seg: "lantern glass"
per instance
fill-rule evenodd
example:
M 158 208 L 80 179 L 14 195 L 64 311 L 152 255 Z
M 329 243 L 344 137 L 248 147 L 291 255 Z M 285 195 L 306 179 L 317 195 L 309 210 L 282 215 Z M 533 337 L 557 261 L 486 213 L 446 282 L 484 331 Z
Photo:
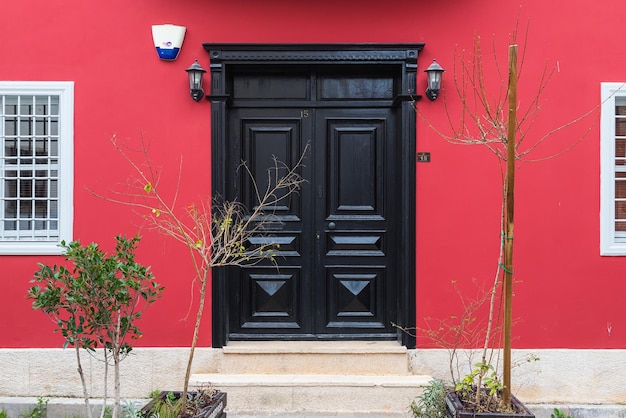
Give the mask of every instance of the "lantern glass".
M 442 76 L 441 72 L 437 71 L 432 71 L 428 73 L 428 78 L 429 78 L 428 82 L 430 90 L 439 90 L 441 86 L 441 82 Z
M 197 89 L 201 89 L 202 87 L 202 78 L 203 73 L 200 71 L 195 70 L 191 70 L 190 72 L 189 70 L 189 77 L 190 89 L 194 90 Z

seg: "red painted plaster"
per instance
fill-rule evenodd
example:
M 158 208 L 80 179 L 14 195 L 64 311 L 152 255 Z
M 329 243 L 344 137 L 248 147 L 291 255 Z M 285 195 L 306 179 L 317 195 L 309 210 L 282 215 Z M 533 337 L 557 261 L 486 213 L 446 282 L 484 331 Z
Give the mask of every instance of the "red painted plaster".
M 520 40 L 529 26 L 520 91 L 521 106 L 531 100 L 544 67 L 559 64 L 545 95 L 544 110 L 532 129 L 537 136 L 575 118 L 598 105 L 600 81 L 626 81 L 626 56 L 621 53 L 624 28 L 620 18 L 626 10 L 618 1 L 598 0 L 591 9 L 588 1 L 574 0 L 564 6 L 544 0 L 526 0 L 521 2 L 396 0 L 386 3 L 370 0 L 319 0 L 314 2 L 238 0 L 215 2 L 204 0 L 113 0 L 105 2 L 31 0 L 6 2 L 0 15 L 1 53 L 0 80 L 73 80 L 75 84 L 75 238 L 85 242 L 96 241 L 110 248 L 115 234 L 142 232 L 140 261 L 153 266 L 154 272 L 167 289 L 163 299 L 147 312 L 143 324 L 145 335 L 139 346 L 185 346 L 190 340 L 193 316 L 188 316 L 193 275 L 180 246 L 141 228 L 141 220 L 127 209 L 94 197 L 85 188 L 107 193 L 131 173 L 108 142 L 112 134 L 136 143 L 142 135 L 152 141 L 152 158 L 163 167 L 163 179 L 176 179 L 181 156 L 183 160 L 181 203 L 210 194 L 210 103 L 196 103 L 189 99 L 185 69 L 196 57 L 205 68 L 209 62 L 201 42 L 381 42 L 426 42 L 419 64 L 418 86 L 426 88 L 422 71 L 435 57 L 447 70 L 444 76 L 444 94 L 435 102 L 421 101 L 418 106 L 425 118 L 438 129 L 448 132 L 445 110 L 459 111 L 453 87 L 453 62 L 463 49 L 470 50 L 475 33 L 481 36 L 487 65 L 493 64 L 492 43 L 502 72 L 506 71 L 506 44 L 519 14 Z M 514 314 L 517 318 L 515 347 L 526 348 L 626 348 L 626 318 L 624 305 L 626 258 L 599 256 L 599 134 L 597 114 L 558 134 L 537 153 L 544 157 L 570 144 L 590 127 L 590 133 L 577 147 L 556 159 L 523 165 L 519 168 L 515 259 L 517 280 Z M 451 145 L 443 140 L 418 116 L 417 150 L 431 152 L 432 163 L 417 165 L 417 271 L 417 322 L 423 325 L 425 317 L 445 318 L 459 306 L 451 284 L 452 279 L 469 295 L 475 290 L 472 280 L 491 282 L 496 263 L 499 235 L 500 168 L 496 159 L 485 149 Z M 25 294 L 37 262 L 59 262 L 58 257 L 0 256 L 2 291 L 0 295 L 0 347 L 57 347 L 62 343 L 43 314 L 31 310 Z M 170 22 L 188 27 L 179 60 L 169 63 L 158 61 L 152 44 L 150 25 Z M 210 310 L 207 306 L 200 344 L 210 346 Z M 499 74 L 489 66 L 489 83 Z

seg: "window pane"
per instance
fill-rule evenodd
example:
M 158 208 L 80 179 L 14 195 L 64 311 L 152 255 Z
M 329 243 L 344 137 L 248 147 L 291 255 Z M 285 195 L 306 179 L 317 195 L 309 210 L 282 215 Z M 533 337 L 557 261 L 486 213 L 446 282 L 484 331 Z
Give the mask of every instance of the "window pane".
M 17 226 L 17 222 L 15 221 L 5 221 L 4 223 L 4 227 L 5 231 L 15 231 Z
M 49 216 L 51 219 L 55 219 L 55 220 L 59 218 L 58 209 L 58 201 L 56 200 L 50 200 L 50 211 Z
M 31 218 L 32 216 L 32 201 L 28 200 L 21 200 L 19 203 L 19 217 L 23 219 L 24 218 Z
M 32 141 L 29 139 L 23 139 L 19 141 L 20 145 L 20 156 L 32 156 L 33 154 L 33 150 Z
M 35 114 L 38 115 L 47 115 L 48 101 L 48 96 L 36 96 L 35 99 Z
M 35 183 L 35 197 L 38 198 L 47 198 L 48 196 L 48 181 L 46 180 L 36 180 Z
M 49 183 L 50 186 L 49 195 L 48 197 L 53 198 L 58 198 L 58 181 L 56 180 L 50 180 Z
M 32 126 L 32 121 L 33 120 L 22 117 L 19 120 L 19 130 L 18 135 L 23 137 L 32 135 L 33 131 Z
M 19 188 L 19 196 L 23 198 L 31 198 L 33 194 L 32 185 L 31 175 L 25 175 L 26 171 L 22 171 L 21 174 L 18 186 Z
M 55 136 L 59 135 L 58 124 L 58 118 L 50 118 L 50 134 Z
M 616 118 L 616 122 L 615 131 L 616 136 L 626 136 L 626 119 L 622 118 Z
M 5 190 L 4 197 L 7 198 L 16 198 L 17 196 L 17 180 L 5 180 L 4 185 L 5 183 Z
M 5 157 L 17 156 L 17 140 L 13 139 L 14 140 L 5 140 L 4 145 L 4 152 Z M 15 164 L 15 162 L 12 163 Z
M 615 164 L 618 165 L 626 165 L 626 139 L 615 139 Z
M 626 199 L 626 180 L 624 177 L 626 173 L 616 173 L 616 177 L 621 177 L 621 179 L 616 179 L 615 186 L 615 198 L 620 199 Z
M 48 202 L 44 200 L 37 200 L 39 201 L 35 201 L 35 218 L 47 218 L 48 216 Z
M 5 96 L 5 106 L 4 111 L 5 115 L 17 115 L 17 107 L 18 97 L 16 96 Z
M 47 134 L 48 129 L 47 128 L 47 119 L 45 118 L 36 118 L 35 121 L 35 135 L 39 136 L 43 136 Z
M 35 142 L 35 152 L 37 156 L 48 156 L 48 141 L 45 139 L 37 139 Z
M 14 200 L 9 200 L 5 201 L 5 218 L 10 219 L 16 219 L 17 217 L 17 202 Z
M 53 116 L 57 116 L 60 114 L 59 111 L 59 97 L 57 96 L 54 96 L 50 97 L 50 104 L 49 115 Z
M 5 117 L 5 135 L 8 136 L 16 136 L 17 134 L 17 125 L 18 121 L 17 118 L 11 118 L 7 117 L 6 119 Z
M 32 115 L 33 108 L 32 103 L 32 97 L 28 97 L 22 96 L 21 98 L 20 96 L 19 114 L 23 116 L 28 116 Z
M 626 201 L 615 201 L 615 231 L 626 231 Z

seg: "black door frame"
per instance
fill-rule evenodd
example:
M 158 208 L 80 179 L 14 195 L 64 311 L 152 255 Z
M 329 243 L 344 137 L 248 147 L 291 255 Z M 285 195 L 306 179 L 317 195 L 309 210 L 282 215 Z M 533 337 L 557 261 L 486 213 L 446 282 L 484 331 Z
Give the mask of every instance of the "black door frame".
M 401 107 L 401 120 L 398 127 L 402 144 L 401 171 L 401 215 L 400 224 L 401 242 L 406 243 L 401 247 L 398 288 L 402 289 L 397 298 L 398 324 L 409 327 L 415 326 L 416 305 L 415 300 L 415 187 L 416 119 L 411 100 L 420 98 L 416 94 L 416 78 L 418 54 L 424 47 L 424 43 L 406 44 L 224 44 L 204 43 L 203 47 L 210 55 L 211 90 L 207 98 L 211 103 L 212 190 L 212 194 L 225 194 L 227 175 L 225 168 L 227 141 L 228 104 L 230 99 L 227 80 L 230 70 L 234 68 L 261 66 L 269 64 L 316 64 L 335 65 L 358 64 L 397 66 L 401 81 L 394 104 Z M 212 313 L 213 347 L 221 347 L 227 344 L 229 317 L 226 278 L 226 271 L 219 269 L 212 271 Z M 406 333 L 398 330 L 398 341 L 410 348 L 415 346 L 415 339 Z

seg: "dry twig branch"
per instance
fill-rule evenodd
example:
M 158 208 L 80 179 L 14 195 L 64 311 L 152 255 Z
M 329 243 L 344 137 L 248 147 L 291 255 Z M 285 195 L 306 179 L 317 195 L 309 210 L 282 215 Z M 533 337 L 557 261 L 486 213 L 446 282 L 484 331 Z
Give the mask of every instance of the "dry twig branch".
M 307 144 L 298 161 L 291 168 L 274 158 L 272 165 L 268 168 L 265 188 L 260 189 L 249 166 L 244 161 L 239 168 L 252 184 L 255 194 L 255 203 L 247 208 L 242 202 L 225 200 L 219 197 L 210 197 L 182 208 L 177 208 L 178 196 L 182 182 L 182 157 L 180 162 L 177 184 L 169 200 L 166 192 L 161 192 L 159 171 L 155 168 L 149 154 L 150 144 L 142 137 L 140 149 L 134 150 L 121 144 L 114 135 L 111 140 L 114 147 L 133 169 L 133 175 L 129 180 L 123 192 L 115 192 L 115 197 L 106 196 L 90 191 L 94 195 L 108 201 L 131 207 L 146 223 L 147 228 L 173 239 L 186 247 L 192 263 L 196 281 L 200 284 L 198 308 L 186 372 L 182 399 L 185 403 L 193 359 L 205 302 L 208 278 L 212 268 L 230 266 L 251 266 L 265 261 L 275 263 L 275 257 L 280 256 L 280 248 L 268 233 L 273 225 L 281 222 L 275 211 L 278 205 L 291 198 L 292 194 L 297 193 L 304 181 L 300 174 L 309 145 Z M 134 159 L 133 153 L 141 155 L 139 161 Z

